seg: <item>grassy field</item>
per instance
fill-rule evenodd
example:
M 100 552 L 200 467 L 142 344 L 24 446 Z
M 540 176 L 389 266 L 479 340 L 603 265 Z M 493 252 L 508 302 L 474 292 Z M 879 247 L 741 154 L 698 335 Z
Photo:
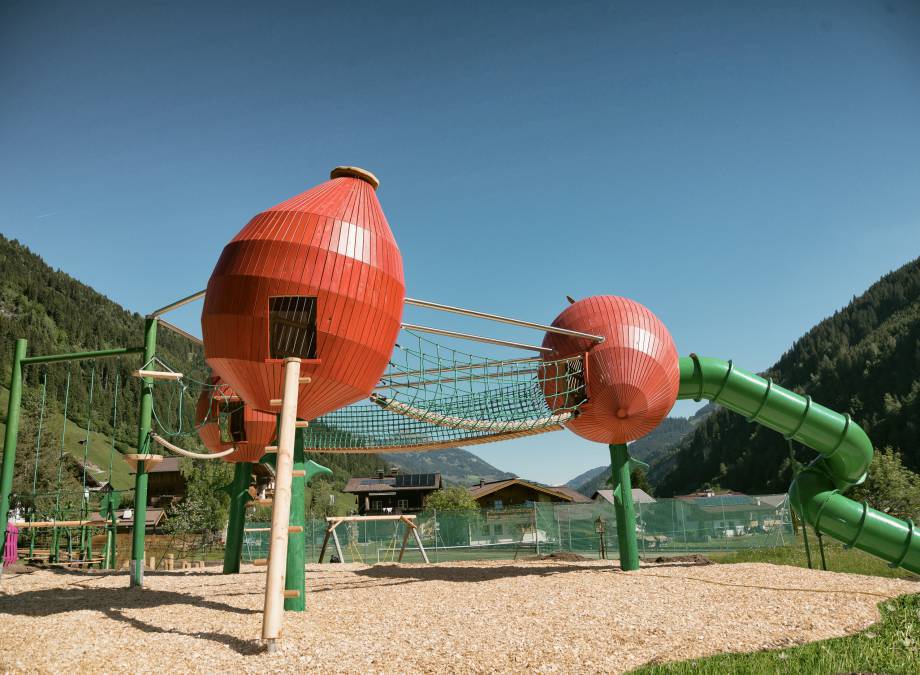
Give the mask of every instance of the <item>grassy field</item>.
M 865 672 L 895 674 L 920 673 L 920 593 L 885 602 L 880 605 L 882 621 L 857 635 L 811 643 L 798 647 L 744 654 L 728 654 L 687 661 L 644 667 L 631 672 L 637 675 L 664 675 L 741 673 L 753 675 L 778 673 L 812 675 L 853 672 Z M 883 561 L 857 550 L 845 550 L 840 544 L 825 545 L 827 566 L 830 571 L 901 578 L 920 581 L 920 576 L 901 569 L 893 570 Z M 803 567 L 807 565 L 804 547 L 800 546 L 740 551 L 732 553 L 710 555 L 711 559 L 724 563 L 759 562 Z M 819 552 L 812 546 L 813 561 L 820 566 Z
M 90 432 L 86 446 L 87 472 L 97 480 L 103 482 L 108 480 L 110 457 L 112 464 L 112 483 L 115 488 L 121 490 L 134 488 L 133 470 L 117 450 L 112 452 L 112 437 L 94 432 Z M 41 455 L 47 458 L 50 454 L 56 458 L 61 451 L 62 433 L 64 426 L 64 416 L 58 412 L 50 412 L 43 422 Z M 68 419 L 63 441 L 64 451 L 82 463 L 84 458 L 84 446 L 80 443 L 87 439 L 87 430 Z M 0 386 L 0 409 L 5 418 L 8 399 L 8 389 Z M 23 457 L 17 452 L 17 466 L 21 462 L 33 462 L 35 457 Z M 0 421 L 0 439 L 5 432 L 5 423 Z
M 845 549 L 842 544 L 825 538 L 825 558 L 828 571 L 907 579 L 920 582 L 919 576 L 901 568 L 893 569 L 883 560 L 857 549 Z M 741 550 L 729 553 L 706 553 L 707 557 L 716 562 L 725 563 L 735 563 L 756 562 L 807 567 L 807 559 L 805 549 L 800 540 L 796 546 Z M 821 569 L 820 554 L 813 536 L 810 540 L 813 566 L 817 569 Z

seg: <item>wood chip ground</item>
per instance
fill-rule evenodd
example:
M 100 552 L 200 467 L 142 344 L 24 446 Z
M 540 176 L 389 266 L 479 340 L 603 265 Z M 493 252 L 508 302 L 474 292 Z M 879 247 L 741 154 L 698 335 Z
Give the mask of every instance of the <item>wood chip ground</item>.
M 920 592 L 920 583 L 762 564 L 713 565 L 651 564 L 636 572 L 622 573 L 609 562 L 448 562 L 436 565 L 308 565 L 308 612 L 285 614 L 283 650 L 274 655 L 263 654 L 259 641 L 265 569 L 246 566 L 238 576 L 222 576 L 217 569 L 148 573 L 146 590 L 128 590 L 126 574 L 43 571 L 26 574 L 4 574 L 0 588 L 0 671 L 209 672 L 221 671 L 386 672 L 621 672 L 646 663 L 793 645 L 855 632 L 878 620 L 877 604 L 899 594 Z

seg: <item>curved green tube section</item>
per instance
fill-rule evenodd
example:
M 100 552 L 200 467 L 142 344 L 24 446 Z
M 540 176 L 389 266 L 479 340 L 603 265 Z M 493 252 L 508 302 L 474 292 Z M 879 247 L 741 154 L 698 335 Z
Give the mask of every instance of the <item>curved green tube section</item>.
M 866 433 L 849 416 L 838 413 L 756 375 L 733 366 L 732 362 L 692 354 L 679 360 L 680 372 L 679 399 L 709 400 L 744 416 L 751 422 L 757 422 L 817 451 L 821 455 L 797 476 L 790 488 L 790 501 L 796 513 L 820 532 L 886 560 L 893 566 L 920 573 L 920 532 L 911 521 L 903 521 L 843 496 L 842 492 L 864 480 L 873 455 L 873 447 Z

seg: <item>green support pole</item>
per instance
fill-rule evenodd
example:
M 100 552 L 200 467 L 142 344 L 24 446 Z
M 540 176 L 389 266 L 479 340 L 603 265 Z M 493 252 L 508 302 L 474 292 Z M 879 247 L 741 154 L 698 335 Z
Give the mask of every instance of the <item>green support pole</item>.
M 110 515 L 110 520 L 106 530 L 107 534 L 106 545 L 106 556 L 105 565 L 106 569 L 114 570 L 116 568 L 117 542 L 117 516 L 114 508 Z
M 226 489 L 230 497 L 230 505 L 229 518 L 223 568 L 223 574 L 234 574 L 239 572 L 242 552 L 245 523 L 246 504 L 251 499 L 248 492 L 253 468 L 252 462 L 237 462 L 235 465 L 233 481 Z
M 625 571 L 637 570 L 639 566 L 638 546 L 636 532 L 636 520 L 634 506 L 632 498 L 630 473 L 631 467 L 628 449 L 626 444 L 610 445 L 611 466 L 614 491 L 614 502 L 617 521 L 617 534 L 619 546 L 620 562 L 621 569 Z
M 11 373 L 6 428 L 5 431 L 3 460 L 0 469 L 0 548 L 5 541 L 11 494 L 19 423 L 22 386 L 22 362 L 25 357 L 28 342 L 24 339 L 18 339 L 15 343 Z M 2 576 L 2 565 L 0 565 L 0 576 Z
M 138 461 L 136 470 L 134 516 L 132 531 L 132 548 L 130 568 L 130 587 L 143 587 L 143 581 L 145 557 L 145 531 L 148 476 L 144 461 Z M 139 424 L 137 448 L 139 454 L 147 454 L 149 450 L 149 435 L 151 428 L 153 389 L 153 378 L 143 378 L 139 411 Z M 152 360 L 155 354 L 156 346 L 157 322 L 156 318 L 147 318 L 145 324 L 144 367 Z
M 286 565 L 285 590 L 295 590 L 299 592 L 297 598 L 284 598 L 284 610 L 301 612 L 305 611 L 305 536 L 306 514 L 305 502 L 306 466 L 304 454 L 304 429 L 298 428 L 295 433 L 294 459 L 293 468 L 295 472 L 303 472 L 303 475 L 295 475 L 292 480 L 291 500 L 289 525 L 301 528 L 299 532 L 289 532 Z

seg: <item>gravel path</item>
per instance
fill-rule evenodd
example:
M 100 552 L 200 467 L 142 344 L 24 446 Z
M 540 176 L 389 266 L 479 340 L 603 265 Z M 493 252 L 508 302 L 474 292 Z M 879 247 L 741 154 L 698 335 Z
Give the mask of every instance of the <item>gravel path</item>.
M 239 576 L 222 576 L 214 569 L 148 574 L 144 591 L 129 591 L 125 574 L 40 571 L 29 574 L 5 574 L 0 589 L 0 671 L 176 671 L 437 672 L 620 672 L 650 662 L 689 658 L 729 651 L 746 651 L 792 645 L 852 633 L 878 620 L 877 603 L 899 594 L 920 592 L 920 583 L 760 564 L 694 566 L 682 564 L 645 565 L 638 572 L 622 573 L 608 562 L 463 562 L 434 565 L 308 565 L 308 613 L 286 614 L 283 651 L 270 657 L 259 649 L 265 568 L 245 567 Z

